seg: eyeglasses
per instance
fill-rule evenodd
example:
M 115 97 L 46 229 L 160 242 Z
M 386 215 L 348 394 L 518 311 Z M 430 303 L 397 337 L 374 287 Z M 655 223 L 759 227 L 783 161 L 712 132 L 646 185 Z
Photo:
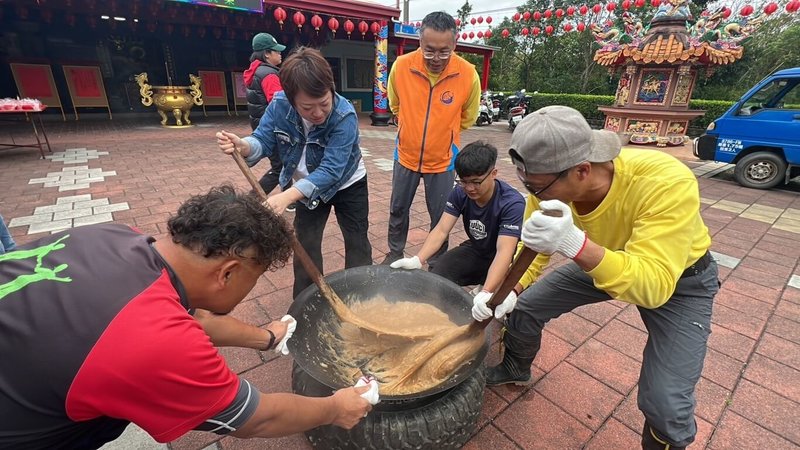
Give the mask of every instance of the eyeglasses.
M 483 182 L 489 177 L 494 169 L 491 169 L 484 177 L 477 181 L 468 181 L 456 178 L 455 181 L 458 185 L 464 187 L 464 188 L 468 187 L 472 187 L 476 188 L 480 187 Z
M 569 169 L 565 169 L 558 173 L 552 181 L 542 188 L 537 190 L 536 188 L 528 183 L 522 174 L 525 173 L 523 169 L 518 167 L 517 171 L 517 175 L 520 180 L 524 186 L 533 196 L 538 197 L 548 189 L 560 179 Z
M 423 51 L 422 55 L 424 59 L 431 60 L 437 57 L 441 60 L 447 60 L 452 56 L 452 52 L 450 51 L 439 52 L 439 51 L 435 52 Z

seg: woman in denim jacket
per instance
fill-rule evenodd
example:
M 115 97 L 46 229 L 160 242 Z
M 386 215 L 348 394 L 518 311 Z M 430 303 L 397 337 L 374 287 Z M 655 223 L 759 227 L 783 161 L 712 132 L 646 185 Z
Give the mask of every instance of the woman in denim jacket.
M 333 206 L 344 240 L 346 268 L 372 264 L 371 245 L 368 239 L 368 215 L 369 209 L 366 170 L 358 143 L 358 118 L 352 105 L 336 92 L 331 68 L 318 50 L 301 47 L 283 63 L 279 76 L 284 91 L 276 93 L 252 135 L 242 138 L 223 130 L 217 133 L 217 142 L 222 151 L 230 155 L 237 148 L 250 166 L 277 151 L 283 163 L 279 181 L 284 191 L 268 198 L 268 204 L 276 211 L 283 211 L 294 202 L 298 203 L 294 223 L 298 240 L 319 269 L 323 269 L 321 242 L 326 222 Z M 295 258 L 293 298 L 313 282 Z

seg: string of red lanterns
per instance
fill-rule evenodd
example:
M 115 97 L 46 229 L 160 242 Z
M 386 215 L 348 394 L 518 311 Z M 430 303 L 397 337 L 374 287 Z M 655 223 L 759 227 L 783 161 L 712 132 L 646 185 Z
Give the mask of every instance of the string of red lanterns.
M 629 11 L 634 8 L 641 9 L 648 5 L 655 9 L 662 5 L 663 0 L 624 0 L 619 4 L 614 1 L 610 1 L 606 3 L 595 3 L 590 7 L 584 4 L 579 7 L 573 6 L 552 10 L 515 12 L 511 17 L 512 22 L 540 22 L 552 19 L 554 15 L 556 20 L 566 19 L 559 27 L 566 33 L 574 31 L 581 32 L 586 31 L 587 25 L 578 19 L 574 20 L 575 24 L 566 20 L 572 20 L 577 16 L 587 16 L 590 12 L 596 15 L 602 14 L 604 10 L 611 14 L 616 13 L 618 9 Z M 762 12 L 766 15 L 772 15 L 781 11 L 781 6 L 774 1 L 764 5 Z M 538 36 L 543 30 L 539 27 L 524 27 L 519 31 L 522 36 Z M 797 13 L 800 9 L 800 0 L 789 0 L 784 8 L 787 13 Z M 468 22 L 473 25 L 485 23 L 492 24 L 492 16 L 478 16 L 469 18 Z M 756 11 L 752 5 L 747 4 L 739 10 L 738 15 L 744 18 L 753 15 Z M 462 32 L 461 36 L 462 40 L 472 39 L 476 36 L 486 38 L 491 37 L 490 30 L 477 35 L 472 32 Z M 555 32 L 555 27 L 547 24 L 544 28 L 545 34 L 550 35 Z M 723 17 L 727 19 L 734 13 L 729 7 L 724 8 Z M 504 38 L 510 38 L 511 32 L 507 29 L 503 29 L 500 34 Z M 460 26 L 462 22 L 456 18 L 456 25 Z M 416 26 L 421 25 L 417 21 Z

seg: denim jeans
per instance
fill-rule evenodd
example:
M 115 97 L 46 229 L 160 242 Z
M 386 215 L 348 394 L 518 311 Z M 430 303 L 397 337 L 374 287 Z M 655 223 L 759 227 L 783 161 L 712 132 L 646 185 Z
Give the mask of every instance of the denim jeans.
M 717 262 L 712 262 L 702 273 L 680 278 L 671 298 L 660 307 L 653 309 L 637 307 L 648 333 L 639 380 L 638 405 L 650 427 L 673 446 L 682 447 L 693 442 L 697 429 L 694 417 L 695 402 L 695 387 L 701 375 L 710 331 L 713 300 L 719 289 Z M 611 299 L 607 293 L 596 288 L 592 279 L 574 263 L 568 263 L 556 269 L 533 284 L 520 295 L 517 306 L 507 319 L 506 324 L 510 331 L 532 342 L 538 337 L 547 322 L 578 307 Z
M 4 253 L 15 249 L 16 245 L 8 229 L 1 214 L 0 216 L 0 254 L 4 254 Z
M 372 249 L 368 236 L 368 219 L 369 207 L 367 177 L 366 176 L 354 184 L 338 192 L 327 202 L 321 201 L 316 208 L 310 209 L 298 201 L 294 222 L 295 232 L 300 243 L 323 275 L 322 240 L 324 231 L 331 209 L 333 208 L 343 237 L 345 249 L 345 268 L 372 265 Z M 297 297 L 305 288 L 311 285 L 312 281 L 298 259 L 294 257 L 294 277 L 293 298 Z

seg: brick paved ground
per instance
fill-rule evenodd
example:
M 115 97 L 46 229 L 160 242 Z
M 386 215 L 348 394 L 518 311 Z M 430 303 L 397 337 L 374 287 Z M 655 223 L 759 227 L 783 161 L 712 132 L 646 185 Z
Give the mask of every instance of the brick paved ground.
M 712 248 L 721 265 L 722 289 L 717 297 L 706 365 L 697 390 L 699 435 L 692 449 L 784 449 L 800 447 L 800 213 L 800 186 L 797 182 L 783 190 L 761 191 L 745 189 L 722 177 L 708 178 L 727 167 L 697 162 L 686 149 L 670 149 L 699 175 L 703 216 L 715 238 Z M 39 160 L 37 150 L 11 150 L 0 152 L 0 209 L 18 243 L 28 242 L 53 231 L 91 223 L 114 221 L 130 224 L 159 237 L 164 237 L 166 219 L 185 198 L 224 181 L 248 188 L 234 163 L 215 149 L 213 133 L 220 128 L 243 134 L 249 130 L 245 117 L 197 117 L 195 128 L 162 130 L 154 116 L 145 118 L 122 118 L 46 124 L 54 152 L 51 159 Z M 534 364 L 536 382 L 527 388 L 503 387 L 486 389 L 483 415 L 467 449 L 619 449 L 636 448 L 643 418 L 636 406 L 636 383 L 646 334 L 635 307 L 618 302 L 608 302 L 579 309 L 547 325 L 542 349 Z M 363 117 L 361 127 L 371 197 L 370 236 L 376 262 L 385 255 L 390 186 L 393 128 L 371 128 Z M 264 276 L 246 300 L 232 314 L 259 327 L 283 315 L 291 301 L 291 267 Z M 221 349 L 230 366 L 265 392 L 289 391 L 291 360 L 252 350 Z M 309 448 L 302 434 L 274 440 L 241 440 L 194 432 L 168 445 L 171 449 Z M 427 220 L 421 187 L 413 207 L 407 252 L 416 253 L 427 234 Z M 336 226 L 327 226 L 324 248 L 326 273 L 343 269 L 343 242 Z M 505 150 L 511 135 L 502 124 L 465 131 L 463 142 L 482 138 Z M 161 448 L 142 432 L 131 426 L 124 440 L 108 448 Z M 499 159 L 500 177 L 518 186 L 507 158 Z M 497 362 L 496 343 L 490 352 L 489 363 Z M 459 228 L 454 243 L 466 238 Z M 2 128 L 0 133 L 16 133 L 15 129 Z M 16 139 L 26 140 L 22 127 Z

